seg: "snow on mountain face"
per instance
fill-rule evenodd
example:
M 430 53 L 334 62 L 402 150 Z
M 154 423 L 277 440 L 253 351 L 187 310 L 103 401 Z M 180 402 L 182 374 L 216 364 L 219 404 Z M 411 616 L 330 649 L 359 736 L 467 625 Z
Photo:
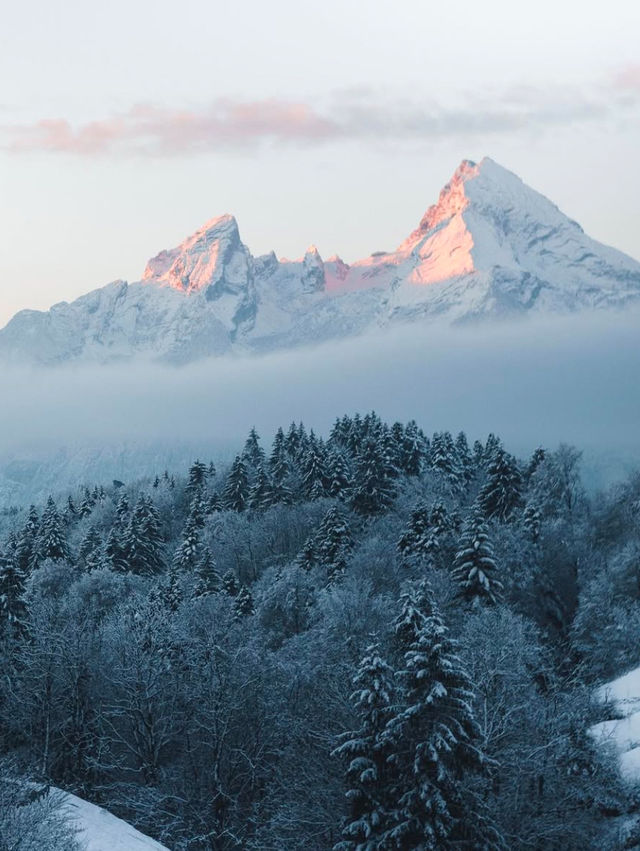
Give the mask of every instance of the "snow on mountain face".
M 418 226 L 393 253 L 378 252 L 349 266 L 336 256 L 325 262 L 313 245 L 300 260 L 290 261 L 272 254 L 254 258 L 241 240 L 235 219 L 228 214 L 212 220 L 174 249 L 163 251 L 150 260 L 139 283 L 113 282 L 70 303 L 55 305 L 49 312 L 21 311 L 0 333 L 0 358 L 15 362 L 57 363 L 82 360 L 103 362 L 137 357 L 181 363 L 212 355 L 272 350 L 348 336 L 401 321 L 470 321 L 482 318 L 522 316 L 534 312 L 572 312 L 589 308 L 619 307 L 640 299 L 640 262 L 592 240 L 548 200 L 491 159 L 476 164 L 464 160 Z

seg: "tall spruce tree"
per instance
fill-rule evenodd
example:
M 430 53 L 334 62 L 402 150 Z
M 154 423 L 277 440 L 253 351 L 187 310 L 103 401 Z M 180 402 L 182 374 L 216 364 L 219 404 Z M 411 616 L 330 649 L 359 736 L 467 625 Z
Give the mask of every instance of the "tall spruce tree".
M 399 436 L 399 444 L 398 463 L 400 468 L 406 475 L 413 476 L 419 476 L 423 467 L 426 455 L 426 439 L 420 430 L 415 420 L 411 420 L 402 430 Z
M 187 484 L 185 490 L 189 502 L 193 502 L 194 498 L 202 493 L 206 484 L 208 472 L 206 464 L 198 459 L 189 468 Z
M 538 508 L 532 504 L 527 504 L 523 513 L 522 523 L 526 534 L 530 542 L 534 544 L 538 543 L 541 529 L 541 514 Z
M 200 559 L 197 564 L 195 570 L 197 579 L 194 591 L 194 596 L 199 597 L 207 596 L 219 590 L 221 586 L 221 579 L 220 575 L 216 570 L 215 560 L 208 546 L 205 546 Z
M 15 638 L 27 635 L 27 609 L 25 601 L 25 586 L 26 578 L 23 571 L 14 558 L 0 556 L 0 635 Z
M 354 691 L 351 698 L 360 719 L 360 729 L 344 734 L 342 743 L 332 753 L 347 762 L 346 770 L 348 814 L 343 831 L 343 840 L 334 846 L 334 851 L 373 851 L 384 848 L 384 836 L 393 825 L 392 813 L 394 808 L 391 796 L 392 774 L 388 759 L 390 755 L 389 740 L 384 734 L 393 711 L 394 699 L 393 670 L 381 656 L 378 646 L 368 647 L 353 679 Z
M 235 597 L 234 608 L 234 619 L 239 620 L 253 614 L 255 610 L 252 596 L 248 588 L 243 583 L 240 587 Z
M 245 443 L 242 454 L 242 459 L 251 469 L 255 470 L 260 466 L 264 465 L 265 459 L 265 454 L 260 444 L 260 439 L 255 428 L 252 427 Z
M 384 737 L 391 751 L 389 761 L 396 773 L 391 785 L 394 802 L 393 825 L 385 832 L 383 848 L 412 849 L 497 848 L 504 846 L 482 807 L 467 792 L 466 775 L 484 772 L 486 764 L 481 748 L 481 734 L 473 712 L 474 693 L 471 682 L 457 653 L 457 646 L 450 638 L 428 584 L 424 581 L 418 588 L 403 595 L 401 612 L 396 624 L 396 640 L 404 658 L 404 667 L 397 673 L 404 695 L 396 713 L 388 722 Z
M 160 529 L 159 516 L 151 497 L 142 495 L 137 502 L 122 539 L 122 559 L 126 569 L 139 575 L 154 575 L 162 572 L 164 565 L 164 550 L 163 541 Z
M 348 494 L 352 484 L 352 480 L 349 466 L 343 452 L 335 448 L 330 448 L 327 458 L 327 466 L 329 483 L 328 490 L 330 496 L 344 499 Z
M 16 545 L 14 558 L 18 567 L 26 577 L 34 564 L 40 525 L 40 520 L 35 506 L 31 505 L 29 509 L 27 520 L 23 528 L 18 535 Z
M 223 505 L 225 509 L 241 512 L 246 509 L 249 493 L 249 480 L 246 466 L 241 455 L 236 457 L 227 476 L 222 496 Z
M 126 493 L 122 493 L 116 505 L 116 515 L 118 523 L 122 526 L 126 524 L 130 509 L 130 504 Z
M 369 439 L 364 445 L 357 459 L 350 496 L 350 503 L 353 509 L 359 513 L 366 515 L 372 515 L 384 512 L 393 502 L 395 497 L 394 472 L 390 466 L 383 450 L 375 439 Z
M 120 529 L 118 525 L 114 524 L 109 531 L 105 545 L 102 563 L 103 566 L 118 573 L 122 573 L 126 572 L 128 568 L 125 559 L 125 552 L 123 543 L 124 531 Z
M 487 468 L 487 480 L 480 492 L 478 499 L 487 518 L 495 518 L 503 522 L 508 520 L 522 503 L 522 478 L 516 459 L 501 448 L 497 448 Z
M 100 567 L 103 560 L 103 542 L 98 528 L 93 524 L 89 528 L 80 545 L 78 552 L 78 566 L 85 571 L 89 572 Z
M 47 558 L 56 561 L 69 559 L 69 553 L 64 525 L 52 496 L 49 496 L 42 516 L 37 543 L 35 549 L 35 560 L 38 565 Z
M 236 597 L 240 588 L 237 578 L 233 570 L 229 569 L 222 578 L 222 590 L 231 597 Z
M 276 503 L 276 496 L 271 482 L 266 472 L 263 464 L 259 464 L 256 470 L 254 481 L 250 489 L 247 502 L 249 507 L 255 511 L 264 511 Z
M 430 511 L 426 503 L 420 501 L 412 512 L 409 522 L 397 544 L 397 550 L 403 560 L 408 561 L 415 557 L 421 558 L 428 556 L 431 548 L 430 543 L 432 539 L 431 529 Z
M 314 537 L 314 552 L 317 560 L 327 571 L 327 578 L 329 583 L 336 581 L 345 571 L 348 557 L 353 547 L 353 541 L 349 525 L 344 515 L 337 507 L 333 506 L 324 517 Z
M 495 604 L 499 599 L 503 586 L 497 575 L 498 571 L 484 516 L 480 508 L 476 506 L 462 532 L 452 570 L 452 578 L 459 588 L 458 596 L 475 607 L 483 603 Z
M 330 478 L 327 466 L 326 450 L 323 444 L 311 430 L 301 461 L 303 494 L 308 499 L 312 500 L 328 496 L 330 489 Z
M 446 431 L 441 433 L 435 433 L 431 441 L 430 462 L 431 467 L 442 474 L 448 486 L 454 491 L 460 488 L 464 483 L 464 477 L 452 435 Z
M 173 562 L 180 570 L 188 572 L 192 571 L 195 567 L 198 559 L 199 542 L 199 535 L 198 528 L 195 518 L 188 518 L 183 531 L 182 539 L 175 553 Z

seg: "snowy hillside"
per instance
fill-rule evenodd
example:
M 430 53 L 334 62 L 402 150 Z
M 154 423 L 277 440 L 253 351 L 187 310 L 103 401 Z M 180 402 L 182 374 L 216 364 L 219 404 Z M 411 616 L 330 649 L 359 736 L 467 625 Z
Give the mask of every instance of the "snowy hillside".
M 71 794 L 66 794 L 64 798 L 64 806 L 70 821 L 78 829 L 77 838 L 87 851 L 167 851 L 166 847 L 139 832 L 129 824 L 96 805 Z
M 437 320 L 458 323 L 489 317 L 510 317 L 536 313 L 568 313 L 584 309 L 618 307 L 640 298 L 640 262 L 594 241 L 550 202 L 491 159 L 476 164 L 465 160 L 409 237 L 392 253 L 376 253 L 351 265 L 334 256 L 324 262 L 314 245 L 299 260 L 278 259 L 274 253 L 255 258 L 242 242 L 236 221 L 230 214 L 213 219 L 174 249 L 162 251 L 148 262 L 140 282 L 115 281 L 72 302 L 54 305 L 48 312 L 20 311 L 0 333 L 0 357 L 9 362 L 54 364 L 72 361 L 118 361 L 135 357 L 179 363 L 235 352 L 263 352 L 345 337 L 400 322 Z
M 597 741 L 609 743 L 614 747 L 619 759 L 620 769 L 624 778 L 634 783 L 640 782 L 640 668 L 636 668 L 615 680 L 602 686 L 598 691 L 597 698 L 602 702 L 611 706 L 616 717 L 596 724 L 590 731 Z

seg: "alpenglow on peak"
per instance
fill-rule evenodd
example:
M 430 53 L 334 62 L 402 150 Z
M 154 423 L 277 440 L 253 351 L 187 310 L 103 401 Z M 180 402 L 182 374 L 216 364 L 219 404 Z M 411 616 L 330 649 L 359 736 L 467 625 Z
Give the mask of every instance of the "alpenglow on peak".
M 276 256 L 275 252 L 255 257 L 241 239 L 236 219 L 228 214 L 210 220 L 176 247 L 159 253 L 148 262 L 141 280 L 132 284 L 119 281 L 88 293 L 70 304 L 63 303 L 46 312 L 21 311 L 0 332 L 0 360 L 49 364 L 86 360 L 103 362 L 141 357 L 178 363 L 230 353 L 259 353 L 373 332 L 401 322 L 456 323 L 493 319 L 507 320 L 537 313 L 571 313 L 583 310 L 618 308 L 640 300 L 640 263 L 588 237 L 575 222 L 509 170 L 486 158 L 477 163 L 464 159 L 411 234 L 392 252 L 376 252 L 349 265 L 334 254 L 325 261 L 313 244 L 295 261 Z

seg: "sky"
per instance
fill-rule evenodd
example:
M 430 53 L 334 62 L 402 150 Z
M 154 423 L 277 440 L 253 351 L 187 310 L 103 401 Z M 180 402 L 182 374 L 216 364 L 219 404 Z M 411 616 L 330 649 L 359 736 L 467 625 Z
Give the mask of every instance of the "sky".
M 138 280 L 149 257 L 177 243 L 211 217 L 230 211 L 238 218 L 242 238 L 256 255 L 274 249 L 279 256 L 298 257 L 313 242 L 325 257 L 337 252 L 347 261 L 395 247 L 413 228 L 461 160 L 490 156 L 552 199 L 593 237 L 640 258 L 640 47 L 640 4 L 631 0 L 540 0 L 534 5 L 492 0 L 433 4 L 418 0 L 367 3 L 344 0 L 222 3 L 217 0 L 113 0 L 109 4 L 70 0 L 60 4 L 36 0 L 4 9 L 0 36 L 0 327 L 20 308 L 43 309 L 119 278 Z

